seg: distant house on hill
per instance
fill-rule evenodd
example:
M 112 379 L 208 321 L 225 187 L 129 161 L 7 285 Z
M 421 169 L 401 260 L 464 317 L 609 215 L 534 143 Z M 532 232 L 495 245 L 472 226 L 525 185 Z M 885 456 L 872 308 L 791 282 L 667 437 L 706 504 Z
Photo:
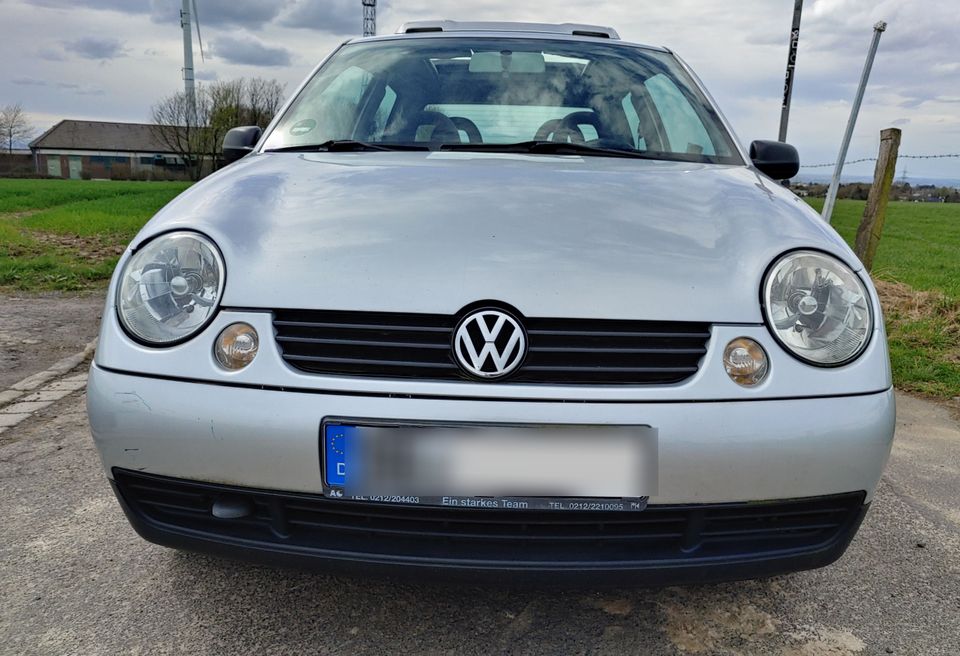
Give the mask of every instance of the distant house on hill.
M 180 179 L 185 177 L 184 161 L 156 136 L 156 126 L 148 124 L 69 120 L 62 120 L 30 143 L 36 173 L 52 177 L 79 179 L 105 178 L 118 179 Z

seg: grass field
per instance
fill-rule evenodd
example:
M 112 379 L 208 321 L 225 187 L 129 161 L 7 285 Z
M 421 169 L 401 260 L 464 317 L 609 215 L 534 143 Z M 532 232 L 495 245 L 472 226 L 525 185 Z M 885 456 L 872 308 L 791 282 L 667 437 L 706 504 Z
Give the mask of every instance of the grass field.
M 883 235 L 872 271 L 884 308 L 895 382 L 902 389 L 948 398 L 960 396 L 960 204 L 940 204 L 896 202 L 889 205 Z M 865 204 L 861 201 L 840 201 L 835 210 L 833 225 L 848 242 L 852 244 Z M 814 200 L 810 203 L 819 211 L 822 201 Z
M 0 180 L 0 291 L 80 290 L 103 287 L 110 276 L 119 255 L 145 221 L 163 205 L 187 187 L 188 183 L 75 181 L 46 180 Z M 885 308 L 895 380 L 900 388 L 941 397 L 960 397 L 960 204 L 891 203 L 873 274 Z M 856 201 L 839 201 L 833 223 L 843 237 L 852 242 L 865 203 Z M 810 202 L 819 210 L 821 201 Z
M 189 183 L 169 182 L 122 182 L 0 179 L 0 288 L 28 291 L 59 290 L 79 290 L 101 286 L 108 280 L 119 255 L 143 224 L 161 207 L 187 187 Z

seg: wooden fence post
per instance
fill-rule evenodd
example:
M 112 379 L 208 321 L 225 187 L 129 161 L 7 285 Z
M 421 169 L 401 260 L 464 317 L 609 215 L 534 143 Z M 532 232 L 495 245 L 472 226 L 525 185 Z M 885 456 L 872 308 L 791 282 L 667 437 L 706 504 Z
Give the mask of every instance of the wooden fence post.
M 857 232 L 854 250 L 868 271 L 871 270 L 883 229 L 889 196 L 893 181 L 901 136 L 901 129 L 889 128 L 881 131 L 880 148 L 875 170 L 874 180 L 870 190 L 862 219 Z

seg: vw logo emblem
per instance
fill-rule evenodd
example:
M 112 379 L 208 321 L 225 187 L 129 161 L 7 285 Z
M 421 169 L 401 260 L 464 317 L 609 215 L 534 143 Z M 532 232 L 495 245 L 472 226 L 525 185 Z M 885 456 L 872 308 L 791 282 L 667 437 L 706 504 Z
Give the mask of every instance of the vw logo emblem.
M 454 352 L 461 367 L 470 374 L 479 378 L 492 379 L 503 377 L 513 372 L 523 361 L 526 351 L 526 337 L 518 321 L 508 314 L 498 310 L 487 309 L 468 314 L 460 324 L 454 336 Z

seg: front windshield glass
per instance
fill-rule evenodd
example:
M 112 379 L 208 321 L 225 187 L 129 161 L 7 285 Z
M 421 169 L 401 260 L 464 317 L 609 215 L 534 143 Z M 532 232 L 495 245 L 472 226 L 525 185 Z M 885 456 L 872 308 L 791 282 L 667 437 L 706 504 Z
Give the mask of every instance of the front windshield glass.
M 726 129 L 688 75 L 670 54 L 621 44 L 548 39 L 461 37 L 407 38 L 349 44 L 340 49 L 307 84 L 267 138 L 265 150 L 308 148 L 332 141 L 357 141 L 380 146 L 415 146 L 469 150 L 496 150 L 502 145 L 547 142 L 634 153 L 661 159 L 728 164 L 743 164 Z

